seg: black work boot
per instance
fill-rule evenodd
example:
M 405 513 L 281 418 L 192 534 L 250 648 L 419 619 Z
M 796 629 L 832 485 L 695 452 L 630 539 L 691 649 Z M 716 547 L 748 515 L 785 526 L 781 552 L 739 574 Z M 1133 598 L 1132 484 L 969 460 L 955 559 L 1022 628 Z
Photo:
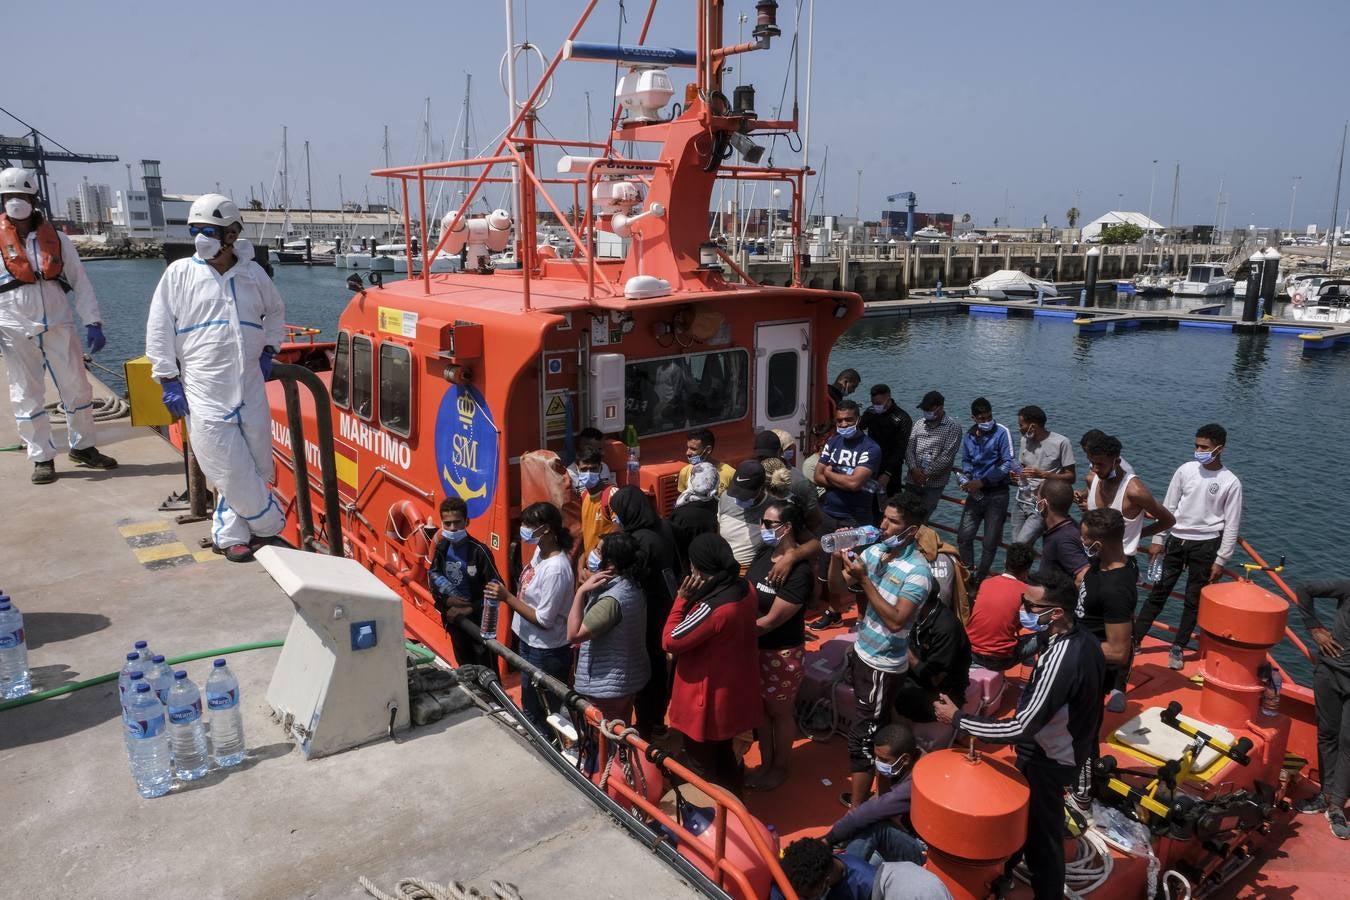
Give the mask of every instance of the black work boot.
M 49 460 L 35 463 L 31 479 L 32 483 L 37 484 L 48 484 L 54 482 L 57 478 L 55 467 L 54 460 Z
M 94 469 L 106 470 L 117 468 L 118 464 L 116 460 L 102 453 L 95 446 L 82 449 L 71 449 L 68 455 L 70 460 L 78 465 Z

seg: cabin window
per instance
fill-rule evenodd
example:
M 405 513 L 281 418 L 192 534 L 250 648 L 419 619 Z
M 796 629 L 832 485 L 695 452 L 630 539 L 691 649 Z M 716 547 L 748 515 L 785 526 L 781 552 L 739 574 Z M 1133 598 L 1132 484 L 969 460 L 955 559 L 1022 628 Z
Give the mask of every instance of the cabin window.
M 351 410 L 358 416 L 367 420 L 372 419 L 372 362 L 373 352 L 372 343 L 368 337 L 357 336 L 352 339 L 352 381 L 350 393 Z
M 735 349 L 629 362 L 625 367 L 625 403 L 626 423 L 635 426 L 639 435 L 655 435 L 737 420 L 747 415 L 749 395 L 748 382 L 749 354 L 745 349 Z
M 776 420 L 793 415 L 799 406 L 797 397 L 799 354 L 794 350 L 774 352 L 769 358 L 766 369 L 766 410 L 767 418 Z
M 331 398 L 334 405 L 343 408 L 348 408 L 350 397 L 350 339 L 348 333 L 344 331 L 339 333 L 336 345 L 330 389 Z
M 385 341 L 380 347 L 379 370 L 380 385 L 379 398 L 379 414 L 380 424 L 390 431 L 405 437 L 409 436 L 411 431 L 412 381 L 411 353 L 407 347 Z

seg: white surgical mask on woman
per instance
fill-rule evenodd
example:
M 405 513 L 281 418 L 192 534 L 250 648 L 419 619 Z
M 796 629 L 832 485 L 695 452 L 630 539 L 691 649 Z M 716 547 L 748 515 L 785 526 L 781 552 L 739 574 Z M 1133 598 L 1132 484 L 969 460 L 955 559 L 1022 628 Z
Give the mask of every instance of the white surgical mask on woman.
M 33 209 L 32 203 L 21 198 L 12 198 L 5 201 L 4 206 L 6 215 L 11 219 L 16 220 L 26 220 L 32 215 Z
M 220 253 L 222 246 L 221 241 L 217 238 L 208 237 L 204 234 L 199 234 L 195 236 L 194 241 L 197 256 L 202 259 L 208 261 L 212 259 Z

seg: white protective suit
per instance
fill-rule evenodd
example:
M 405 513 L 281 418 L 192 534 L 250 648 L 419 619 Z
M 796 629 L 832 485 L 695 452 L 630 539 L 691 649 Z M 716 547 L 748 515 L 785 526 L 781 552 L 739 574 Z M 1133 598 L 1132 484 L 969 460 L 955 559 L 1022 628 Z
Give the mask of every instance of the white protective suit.
M 285 334 L 283 300 L 265 271 L 253 259 L 252 247 L 245 240 L 235 242 L 236 263 L 223 276 L 196 255 L 170 264 L 152 296 L 147 325 L 146 348 L 155 380 L 180 377 L 189 407 L 188 434 L 203 474 L 220 494 L 212 529 L 212 540 L 219 549 L 249 543 L 252 536 L 267 537 L 280 533 L 286 521 L 282 510 L 268 487 L 274 475 L 269 411 L 259 359 L 265 345 L 280 348 Z
M 28 458 L 34 463 L 52 460 L 57 453 L 45 404 L 45 374 L 50 373 L 67 418 L 69 448 L 84 449 L 96 445 L 92 406 L 92 390 L 83 362 L 82 346 L 75 325 L 71 300 L 85 325 L 103 320 L 92 286 L 74 246 L 66 235 L 59 233 L 64 277 L 73 289 L 69 296 L 58 282 L 42 280 L 0 294 L 0 352 L 5 358 L 10 385 L 10 396 L 20 435 L 26 446 Z M 40 259 L 35 230 L 29 234 L 24 245 L 34 271 L 40 271 Z M 12 281 L 0 260 L 0 284 Z

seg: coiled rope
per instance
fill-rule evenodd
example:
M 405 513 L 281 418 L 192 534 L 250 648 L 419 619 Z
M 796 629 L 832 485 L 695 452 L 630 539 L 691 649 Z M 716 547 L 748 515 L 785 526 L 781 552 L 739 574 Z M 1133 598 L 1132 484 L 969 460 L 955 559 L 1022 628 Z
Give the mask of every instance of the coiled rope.
M 93 421 L 109 421 L 119 419 L 128 415 L 130 411 L 129 403 L 120 397 L 97 397 L 93 402 Z M 59 402 L 48 403 L 44 408 L 48 413 L 50 421 L 56 424 L 66 423 L 68 417 L 66 412 Z
M 482 894 L 477 889 L 454 882 L 444 885 L 418 878 L 410 877 L 400 879 L 395 886 L 394 893 L 387 893 L 376 887 L 367 876 L 360 876 L 357 881 L 367 893 L 378 900 L 523 900 L 515 885 L 494 880 L 490 882 L 490 894 Z

